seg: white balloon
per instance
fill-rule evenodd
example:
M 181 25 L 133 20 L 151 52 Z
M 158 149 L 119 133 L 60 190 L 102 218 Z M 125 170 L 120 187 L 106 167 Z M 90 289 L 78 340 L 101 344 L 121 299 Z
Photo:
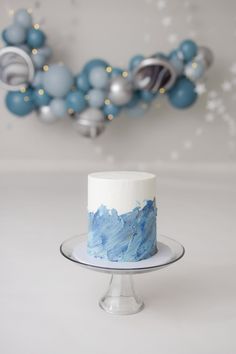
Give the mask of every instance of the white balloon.
M 121 76 L 118 76 L 111 79 L 108 96 L 112 103 L 118 106 L 121 106 L 127 104 L 131 99 L 133 95 L 133 90 L 132 83 L 127 79 Z
M 53 114 L 51 109 L 50 106 L 40 106 L 37 112 L 37 116 L 40 121 L 44 123 L 50 124 L 55 122 L 58 121 L 59 118 L 57 117 Z

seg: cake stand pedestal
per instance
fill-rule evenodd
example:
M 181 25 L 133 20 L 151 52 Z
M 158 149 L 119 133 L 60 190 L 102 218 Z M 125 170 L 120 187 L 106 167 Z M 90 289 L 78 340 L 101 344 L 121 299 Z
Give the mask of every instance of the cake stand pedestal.
M 144 308 L 144 303 L 140 297 L 135 294 L 133 280 L 133 274 L 146 273 L 152 271 L 159 270 L 177 261 L 182 258 L 185 252 L 184 247 L 176 241 L 168 237 L 162 235 L 158 235 L 158 240 L 157 244 L 158 252 L 153 256 L 148 259 L 136 262 L 113 262 L 95 258 L 88 255 L 87 252 L 87 234 L 82 234 L 84 235 L 74 237 L 63 242 L 60 248 L 61 254 L 68 259 L 82 266 L 95 271 L 110 273 L 111 277 L 108 289 L 99 302 L 99 306 L 108 313 L 120 315 L 125 315 L 137 313 Z

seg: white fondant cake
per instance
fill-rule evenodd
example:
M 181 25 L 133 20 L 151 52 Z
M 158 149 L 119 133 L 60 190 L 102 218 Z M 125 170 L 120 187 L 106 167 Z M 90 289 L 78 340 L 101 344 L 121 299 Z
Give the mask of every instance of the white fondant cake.
M 88 210 L 89 224 L 88 253 L 92 256 L 113 261 L 136 261 L 150 257 L 157 252 L 156 243 L 156 206 L 155 202 L 156 178 L 154 174 L 142 172 L 124 171 L 115 171 L 113 172 L 103 172 L 93 173 L 88 176 Z

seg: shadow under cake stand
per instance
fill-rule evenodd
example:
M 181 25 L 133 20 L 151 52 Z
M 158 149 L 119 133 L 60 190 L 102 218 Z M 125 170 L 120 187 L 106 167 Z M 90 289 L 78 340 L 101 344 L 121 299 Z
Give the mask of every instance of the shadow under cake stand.
M 112 314 L 125 315 L 137 313 L 144 308 L 144 302 L 134 291 L 133 279 L 132 275 L 134 274 L 145 273 L 161 269 L 177 261 L 182 258 L 185 252 L 184 247 L 176 241 L 164 235 L 158 235 L 158 240 L 157 244 L 158 252 L 153 256 L 147 259 L 136 262 L 112 262 L 92 257 L 87 254 L 87 234 L 73 237 L 63 242 L 60 248 L 61 254 L 68 259 L 86 268 L 96 271 L 110 273 L 111 277 L 108 289 L 99 302 L 100 307 L 107 312 Z

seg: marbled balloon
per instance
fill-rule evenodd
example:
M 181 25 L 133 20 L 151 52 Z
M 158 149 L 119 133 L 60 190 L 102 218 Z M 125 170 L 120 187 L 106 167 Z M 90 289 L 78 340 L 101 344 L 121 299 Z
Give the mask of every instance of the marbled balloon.
M 156 239 L 156 218 L 157 212 L 155 200 L 147 200 L 143 208 L 137 207 L 125 214 L 119 215 L 115 209 L 108 210 L 103 204 L 95 213 L 89 211 L 89 228 L 88 249 L 88 253 L 93 256 L 111 261 L 123 262 L 128 261 L 137 261 L 151 257 L 157 252 Z

